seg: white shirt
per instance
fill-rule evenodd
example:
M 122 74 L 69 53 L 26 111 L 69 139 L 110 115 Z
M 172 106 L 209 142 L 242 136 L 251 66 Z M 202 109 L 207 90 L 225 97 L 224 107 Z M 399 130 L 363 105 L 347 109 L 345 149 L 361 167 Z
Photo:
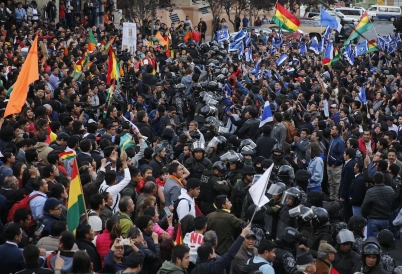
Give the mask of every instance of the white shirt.
M 114 214 L 115 213 L 119 212 L 119 208 L 118 206 L 121 197 L 120 192 L 122 190 L 130 183 L 131 179 L 130 173 L 128 168 L 124 168 L 124 179 L 115 185 L 109 186 L 108 186 L 104 180 L 99 189 L 99 193 L 108 192 L 112 195 L 113 199 L 113 204 L 112 208 Z
M 187 232 L 183 240 L 183 244 L 186 245 L 190 248 L 190 260 L 195 264 L 196 264 L 197 258 L 197 251 L 198 247 L 202 245 L 204 243 L 203 236 L 202 234 L 197 233 L 193 231 L 194 232 L 188 233 Z
M 92 228 L 94 232 L 98 232 L 102 231 L 102 221 L 98 215 L 94 216 L 89 216 L 88 218 L 88 222 L 91 227 Z M 94 212 L 95 211 L 91 210 L 90 213 Z
M 195 203 L 194 199 L 187 194 L 187 190 L 183 188 L 181 190 L 181 195 L 177 198 L 182 199 L 179 203 L 177 207 L 177 212 L 179 221 L 184 217 L 189 214 L 195 217 Z M 190 205 L 190 210 L 189 208 Z

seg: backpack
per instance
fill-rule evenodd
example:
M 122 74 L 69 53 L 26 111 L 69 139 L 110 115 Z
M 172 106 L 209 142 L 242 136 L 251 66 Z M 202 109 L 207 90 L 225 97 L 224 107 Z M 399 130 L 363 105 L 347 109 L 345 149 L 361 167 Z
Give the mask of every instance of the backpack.
M 179 222 L 179 220 L 177 212 L 177 208 L 181 200 L 186 200 L 188 201 L 189 209 L 190 212 L 191 208 L 191 203 L 188 199 L 184 198 L 180 198 L 180 199 L 175 200 L 173 206 L 174 204 L 173 214 L 172 212 L 173 216 L 173 220 L 172 221 L 173 225 Z
M 266 264 L 268 263 L 262 262 L 258 263 L 254 263 L 253 261 L 255 257 L 253 256 L 248 262 L 248 264 L 244 266 L 242 270 L 241 271 L 242 274 L 252 274 L 257 272 L 261 266 Z
M 85 213 L 81 215 L 79 220 L 79 224 L 88 224 L 89 217 L 94 216 L 99 216 L 96 214 L 97 213 L 91 210 L 89 208 L 86 213 L 88 214 L 85 214 Z M 88 215 L 88 219 L 87 221 L 86 215 Z
M 115 213 L 114 213 L 111 218 L 113 218 L 117 219 L 118 223 L 119 222 L 121 221 L 119 220 L 126 219 L 131 221 L 131 219 L 124 215 L 118 215 L 119 212 Z
M 298 131 L 296 127 L 291 123 L 289 122 L 286 123 L 287 127 L 286 142 L 290 144 L 294 141 L 294 136 L 297 136 Z
M 41 196 L 41 194 L 35 194 L 30 197 L 26 195 L 24 195 L 24 198 L 16 203 L 12 206 L 8 213 L 7 220 L 7 222 L 12 222 L 14 219 L 14 214 L 16 210 L 24 208 L 30 210 L 31 210 L 29 203 L 30 201 L 39 196 Z M 31 225 L 33 224 L 33 218 L 32 218 L 30 226 Z

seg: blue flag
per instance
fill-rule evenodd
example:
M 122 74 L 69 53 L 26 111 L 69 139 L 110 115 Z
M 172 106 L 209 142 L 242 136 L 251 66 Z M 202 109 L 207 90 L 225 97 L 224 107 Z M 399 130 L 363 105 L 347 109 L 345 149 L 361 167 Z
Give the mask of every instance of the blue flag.
M 366 103 L 367 99 L 366 101 L 366 95 L 364 86 L 362 85 L 360 88 L 359 92 L 359 96 L 362 103 Z
M 335 17 L 332 16 L 327 12 L 321 8 L 320 11 L 320 17 L 321 25 L 324 26 L 328 26 L 340 32 L 342 28 L 342 25 L 337 21 Z
M 315 54 L 319 54 L 319 45 L 318 40 L 316 36 L 314 36 L 311 41 L 309 48 L 309 50 L 312 50 Z
M 264 107 L 260 123 L 259 127 L 261 127 L 265 124 L 273 121 L 273 117 L 269 101 L 266 101 L 264 105 Z
M 218 30 L 216 33 L 216 38 L 219 43 L 224 41 L 229 40 L 229 33 L 227 29 L 222 29 L 224 30 Z
M 244 45 L 242 41 L 240 44 L 240 47 L 238 53 L 238 59 L 241 60 L 244 53 Z
M 345 48 L 343 55 L 346 61 L 348 61 L 349 64 L 353 65 L 354 63 L 354 55 L 353 51 L 351 47 L 351 44 L 347 44 L 349 45 Z
M 275 62 L 277 66 L 280 66 L 288 57 L 288 55 L 286 54 L 282 54 L 279 59 Z
M 245 38 L 245 46 L 248 46 L 250 44 L 251 40 L 251 38 L 250 38 L 248 33 L 246 33 Z
M 242 30 L 240 30 L 235 36 L 233 39 L 234 42 L 237 42 L 243 39 L 244 37 L 245 39 L 246 33 Z
M 368 44 L 367 40 L 366 40 L 362 42 L 357 45 L 356 46 L 356 54 L 357 56 L 365 54 L 368 50 Z
M 252 54 L 252 47 L 250 46 L 246 54 L 246 60 L 247 62 L 251 62 L 253 61 Z
M 378 36 L 377 39 L 377 44 L 378 48 L 382 51 L 385 51 L 385 48 L 386 42 L 384 38 L 380 36 Z
M 261 59 L 259 59 L 256 64 L 253 70 L 249 72 L 251 73 L 249 74 L 258 74 L 259 72 L 259 68 L 261 61 Z
M 327 26 L 322 36 L 324 40 L 326 40 L 330 38 L 331 30 L 332 29 L 328 26 Z
M 241 44 L 244 44 L 242 43 L 244 42 L 240 41 L 236 43 L 234 42 L 230 44 L 229 43 L 229 48 L 228 52 L 235 52 L 240 49 Z
M 305 43 L 302 43 L 301 41 L 299 42 L 300 54 L 303 54 L 307 52 L 307 47 Z

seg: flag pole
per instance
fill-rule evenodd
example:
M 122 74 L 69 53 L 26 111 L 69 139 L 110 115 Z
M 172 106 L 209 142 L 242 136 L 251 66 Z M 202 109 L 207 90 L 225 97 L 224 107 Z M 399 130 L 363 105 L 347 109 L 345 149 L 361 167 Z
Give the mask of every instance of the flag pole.
M 268 184 L 270 177 L 270 175 L 273 173 L 271 172 L 267 178 L 267 180 L 264 187 L 263 191 L 258 202 L 260 202 L 263 195 L 265 195 Z M 260 210 L 260 206 L 259 208 L 256 204 L 256 207 L 254 211 L 251 219 L 250 220 L 250 224 L 251 224 L 254 218 L 257 211 Z M 269 169 L 273 164 L 268 168 Z
M 85 201 L 84 192 L 83 192 L 81 180 L 80 181 L 80 187 L 82 195 L 83 203 L 84 203 L 85 213 L 87 224 L 89 224 L 89 219 L 88 214 L 86 209 L 86 205 Z M 81 176 L 79 174 L 78 164 L 77 163 L 77 158 L 75 154 L 74 156 L 74 162 L 77 172 L 77 176 Z

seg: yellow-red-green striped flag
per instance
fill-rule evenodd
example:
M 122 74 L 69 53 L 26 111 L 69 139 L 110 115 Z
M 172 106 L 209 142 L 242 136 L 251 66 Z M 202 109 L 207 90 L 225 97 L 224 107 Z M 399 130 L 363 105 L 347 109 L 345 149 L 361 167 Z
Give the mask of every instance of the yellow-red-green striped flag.
M 72 173 L 70 186 L 69 191 L 68 205 L 67 214 L 67 220 L 68 230 L 75 235 L 75 231 L 79 224 L 80 216 L 86 212 L 86 208 L 85 205 L 83 192 L 77 165 L 76 159 L 75 157 L 72 169 Z

